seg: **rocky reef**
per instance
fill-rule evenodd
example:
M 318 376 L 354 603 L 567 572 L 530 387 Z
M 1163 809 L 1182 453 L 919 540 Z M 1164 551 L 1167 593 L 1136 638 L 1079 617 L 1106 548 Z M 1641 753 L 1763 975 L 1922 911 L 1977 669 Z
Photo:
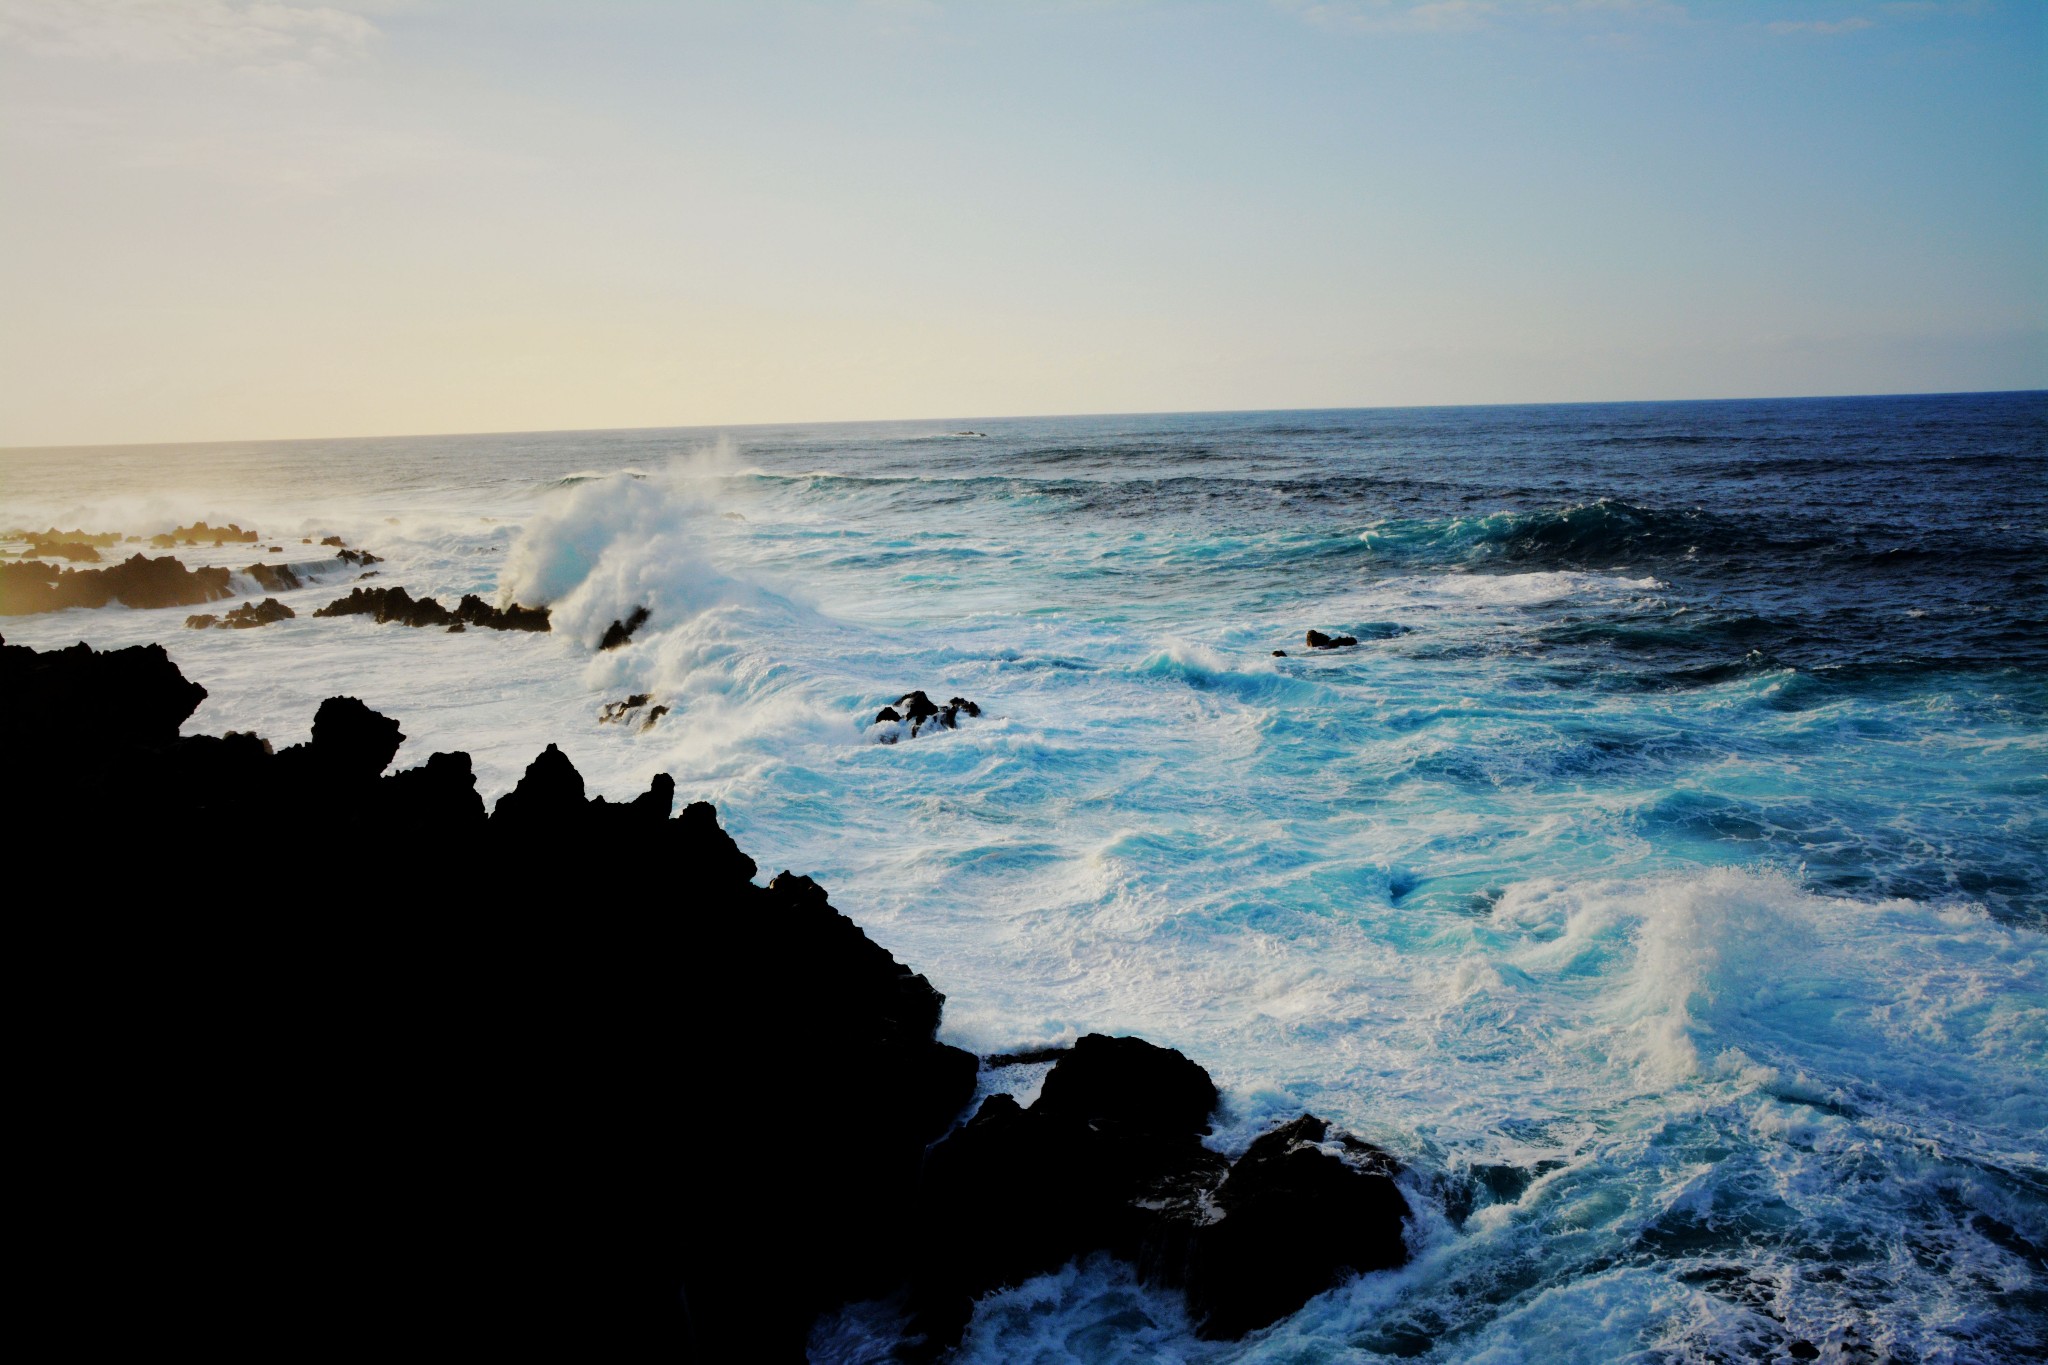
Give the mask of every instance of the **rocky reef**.
M 116 601 L 137 608 L 195 605 L 231 596 L 230 573 L 226 568 L 188 569 L 173 556 L 152 559 L 138 553 L 119 564 L 103 569 L 63 569 L 38 561 L 0 563 L 0 616 L 32 614 L 74 607 L 99 608 Z
M 441 627 L 452 631 L 474 626 L 496 630 L 543 631 L 550 630 L 548 609 L 513 605 L 502 609 L 485 602 L 476 594 L 465 594 L 453 611 L 432 598 L 413 599 L 402 586 L 371 588 L 356 587 L 348 595 L 312 612 L 315 617 L 369 615 L 379 623 L 400 623 L 418 628 Z
M 273 598 L 267 597 L 259 603 L 245 603 L 230 610 L 223 616 L 208 614 L 198 614 L 187 616 L 184 623 L 186 627 L 198 629 L 217 627 L 236 629 L 252 628 L 294 618 L 296 614 L 291 608 Z
M 170 548 L 181 545 L 188 546 L 212 545 L 217 547 L 229 543 L 253 543 L 261 539 L 256 531 L 244 529 L 232 522 L 227 527 L 213 527 L 201 520 L 187 526 L 180 526 L 167 533 L 161 533 L 151 537 L 151 546 L 158 548 Z
M 17 921 L 16 951 L 50 1005 L 16 1092 L 36 1179 L 62 1211 L 30 1234 L 80 1308 L 117 1299 L 150 1340 L 207 1339 L 212 1353 L 267 1357 L 298 1344 L 369 1352 L 401 1339 L 430 1349 L 712 1362 L 801 1360 L 815 1316 L 850 1301 L 896 1296 L 915 1324 L 900 1356 L 934 1360 L 957 1339 L 977 1296 L 1095 1250 L 1129 1258 L 1155 1283 L 1182 1286 L 1203 1334 L 1229 1338 L 1273 1321 L 1349 1275 L 1402 1262 L 1404 1205 L 1391 1157 L 1307 1115 L 1257 1140 L 1234 1164 L 1201 1142 L 1219 1097 L 1198 1063 L 1138 1039 L 1089 1035 L 1058 1053 L 1034 1104 L 993 1093 L 967 1118 L 980 1062 L 936 1039 L 945 997 L 840 913 L 810 878 L 785 872 L 763 885 L 708 803 L 675 807 L 667 775 L 625 802 L 590 795 L 569 758 L 550 744 L 488 810 L 462 752 L 388 772 L 404 738 L 398 722 L 345 695 L 321 703 L 306 741 L 279 749 L 252 734 L 181 735 L 205 695 L 158 647 L 40 651 L 0 643 L 0 769 L 35 785 L 8 815 L 17 878 L 63 875 L 72 891 Z M 64 865 L 88 840 L 119 855 Z

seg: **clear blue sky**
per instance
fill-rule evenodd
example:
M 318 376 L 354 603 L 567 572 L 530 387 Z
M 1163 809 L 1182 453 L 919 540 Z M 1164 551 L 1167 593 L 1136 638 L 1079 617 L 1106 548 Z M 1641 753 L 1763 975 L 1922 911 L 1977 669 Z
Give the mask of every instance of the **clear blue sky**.
M 0 0 L 0 444 L 1074 412 L 2048 387 L 2048 4 L 1567 0 L 690 4 L 429 0 L 320 5 L 201 0 Z

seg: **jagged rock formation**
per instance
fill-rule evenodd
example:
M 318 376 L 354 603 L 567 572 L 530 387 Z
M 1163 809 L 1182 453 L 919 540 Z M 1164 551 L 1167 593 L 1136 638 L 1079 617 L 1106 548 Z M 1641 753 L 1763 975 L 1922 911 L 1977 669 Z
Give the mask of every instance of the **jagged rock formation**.
M 401 1340 L 433 1350 L 522 1357 L 797 1362 L 818 1311 L 903 1289 L 927 1336 L 904 1349 L 929 1359 L 956 1337 L 976 1295 L 1094 1249 L 1129 1256 L 1155 1281 L 1185 1285 L 1204 1332 L 1226 1337 L 1271 1320 L 1353 1271 L 1400 1263 L 1402 1203 L 1387 1156 L 1306 1116 L 1258 1141 L 1234 1166 L 1201 1143 L 1217 1091 L 1194 1061 L 1138 1040 L 1088 1035 L 1060 1056 L 1029 1109 L 999 1094 L 953 1130 L 975 1087 L 976 1058 L 935 1040 L 945 998 L 837 911 L 811 879 L 784 872 L 765 886 L 704 802 L 671 817 L 676 787 L 665 775 L 622 804 L 591 797 L 567 756 L 550 744 L 489 811 L 464 753 L 389 774 L 401 727 L 351 696 L 323 701 L 306 742 L 277 750 L 256 735 L 180 735 L 206 694 L 157 647 L 40 652 L 0 642 L 0 769 L 35 783 L 7 817 L 15 878 L 67 871 L 67 901 L 16 917 L 12 950 L 33 975 L 39 1022 L 14 1082 L 16 1145 L 55 1212 L 21 1229 L 51 1266 L 59 1310 L 124 1305 L 93 1339 L 206 1339 L 210 1355 L 267 1360 L 296 1342 L 367 1355 Z M 81 875 L 66 858 L 86 838 L 119 852 Z
M 473 626 L 502 630 L 546 631 L 550 628 L 547 608 L 529 608 L 516 605 L 501 609 L 486 603 L 475 594 L 465 594 L 453 612 L 432 598 L 413 599 L 401 585 L 385 588 L 354 588 L 348 595 L 312 612 L 315 617 L 370 615 L 380 624 L 396 622 L 416 627 L 440 626 L 454 631 Z
M 223 616 L 208 614 L 189 615 L 184 621 L 185 627 L 199 629 L 216 627 L 239 629 L 251 628 L 293 618 L 297 615 L 292 609 L 273 598 L 265 598 L 261 603 L 245 603 L 229 611 Z
M 179 545 L 194 546 L 209 544 L 218 547 L 230 542 L 256 542 L 260 538 L 255 530 L 244 530 L 235 523 L 219 528 L 209 526 L 204 520 L 189 525 L 177 527 L 173 531 L 152 536 L 150 543 L 155 548 L 172 548 Z
M 1347 1134 L 1338 1137 L 1342 1157 L 1323 1148 L 1329 1125 L 1310 1114 L 1261 1137 L 1234 1165 L 1199 1142 L 1218 1097 L 1206 1071 L 1180 1053 L 1137 1039 L 1088 1035 L 1058 1059 L 1030 1108 L 996 1094 L 930 1154 L 920 1193 L 923 1259 L 915 1266 L 911 1297 L 928 1359 L 958 1338 L 976 1297 L 1099 1250 L 1130 1260 L 1152 1281 L 1186 1288 L 1190 1310 L 1203 1336 L 1232 1339 L 1277 1320 L 1349 1275 L 1403 1264 L 1405 1200 L 1391 1178 L 1399 1168 L 1389 1155 Z
M 1353 635 L 1329 635 L 1311 628 L 1306 634 L 1306 644 L 1312 649 L 1327 649 L 1354 646 L 1359 642 Z
M 103 569 L 64 570 L 37 560 L 0 564 L 0 616 L 30 614 L 74 607 L 103 607 L 114 601 L 136 608 L 195 605 L 231 596 L 229 571 L 223 568 L 187 569 L 173 556 L 150 559 L 138 553 L 122 563 Z
M 56 553 L 51 547 L 65 545 L 103 548 L 118 544 L 122 538 L 119 532 L 88 533 L 80 529 L 62 531 L 53 526 L 41 532 L 19 529 L 0 533 L 0 540 L 24 540 L 30 543 L 36 553 Z
M 289 565 L 270 565 L 259 562 L 246 566 L 243 572 L 255 579 L 259 586 L 267 592 L 290 591 L 303 586 L 303 582 Z
M 956 728 L 961 717 L 979 717 L 982 709 L 975 703 L 962 697 L 951 697 L 943 707 L 933 703 L 926 693 L 920 690 L 902 695 L 895 702 L 880 709 L 870 727 L 886 727 L 873 733 L 879 743 L 894 743 L 905 737 L 915 737 L 923 731 Z
M 604 704 L 598 715 L 599 723 L 623 723 L 637 711 L 648 706 L 653 694 L 633 694 L 622 701 Z M 650 728 L 664 715 L 669 714 L 670 708 L 665 705 L 657 705 L 648 709 L 641 715 L 639 728 L 643 731 Z
M 650 610 L 643 605 L 634 609 L 625 620 L 614 619 L 604 633 L 599 645 L 599 651 L 608 651 L 621 647 L 630 641 L 633 635 L 650 617 Z

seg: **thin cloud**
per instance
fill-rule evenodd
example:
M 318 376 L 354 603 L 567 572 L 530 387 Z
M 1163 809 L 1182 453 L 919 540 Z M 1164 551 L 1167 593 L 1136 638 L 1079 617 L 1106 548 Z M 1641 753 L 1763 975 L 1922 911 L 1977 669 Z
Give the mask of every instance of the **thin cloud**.
M 1868 29 L 1874 26 L 1874 21 L 1866 17 L 1857 16 L 1831 21 L 1818 20 L 1802 21 L 1776 21 L 1767 25 L 1768 31 L 1778 35 L 1812 34 L 1817 35 L 1840 35 Z
M 362 15 L 328 5 L 282 3 L 277 0 L 0 0 L 0 42 L 43 56 L 132 64 L 207 63 L 272 74 L 289 74 L 325 68 L 360 59 L 380 35 L 380 30 Z
M 1626 19 L 1683 20 L 1690 16 L 1679 0 L 1272 0 L 1278 8 L 1310 23 L 1338 31 L 1436 33 L 1474 32 L 1521 20 L 1607 23 Z

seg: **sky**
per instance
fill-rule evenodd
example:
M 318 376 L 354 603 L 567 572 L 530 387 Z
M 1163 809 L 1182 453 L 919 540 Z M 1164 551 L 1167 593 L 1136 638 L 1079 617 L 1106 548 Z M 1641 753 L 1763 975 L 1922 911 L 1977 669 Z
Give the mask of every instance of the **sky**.
M 0 0 L 0 446 L 1015 415 L 2048 388 L 2048 3 L 2043 0 L 1087 0 L 656 3 L 652 0 Z

